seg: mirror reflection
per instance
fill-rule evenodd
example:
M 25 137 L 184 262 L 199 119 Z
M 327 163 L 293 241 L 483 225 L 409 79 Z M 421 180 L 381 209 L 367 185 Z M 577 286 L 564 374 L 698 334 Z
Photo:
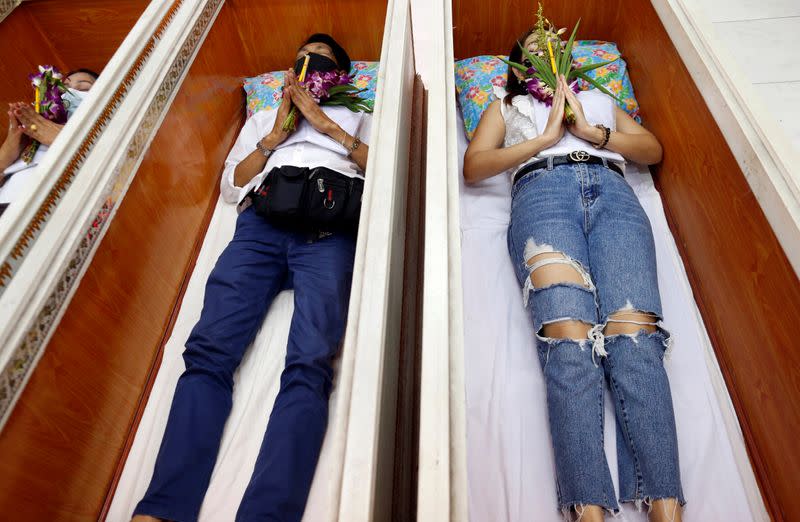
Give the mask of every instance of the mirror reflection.
M 31 75 L 31 84 L 34 94 L 34 104 L 23 101 L 9 103 L 7 113 L 8 125 L 6 138 L 0 147 L 0 169 L 4 173 L 0 185 L 0 217 L 11 203 L 19 199 L 30 180 L 35 168 L 39 165 L 50 147 L 60 133 L 69 117 L 73 115 L 99 76 L 96 72 L 85 68 L 75 70 L 64 75 L 51 65 L 39 66 L 39 73 Z
M 124 0 L 111 3 L 92 0 L 61 2 L 53 0 L 32 0 L 23 2 L 0 23 L 0 48 L 5 58 L 0 63 L 0 108 L 4 111 L 0 141 L 0 219 L 10 205 L 23 205 L 35 172 L 46 156 L 47 152 L 97 80 L 102 70 L 149 3 L 145 0 Z

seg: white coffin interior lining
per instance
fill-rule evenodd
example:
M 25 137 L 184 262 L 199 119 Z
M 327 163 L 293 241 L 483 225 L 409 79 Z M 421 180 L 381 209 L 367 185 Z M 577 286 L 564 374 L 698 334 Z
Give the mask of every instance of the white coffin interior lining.
M 469 518 L 472 522 L 561 521 L 562 517 L 557 508 L 552 451 L 546 411 L 545 386 L 536 353 L 531 322 L 520 300 L 518 283 L 507 251 L 506 234 L 510 212 L 510 176 L 505 174 L 468 187 L 461 183 L 462 274 L 464 303 Z M 678 251 L 665 218 L 660 197 L 647 168 L 629 165 L 626 178 L 633 188 L 651 221 L 656 243 L 659 281 L 666 327 L 675 337 L 674 349 L 666 365 L 670 380 L 678 431 L 681 476 L 687 502 L 685 520 L 768 520 L 736 425 L 731 426 L 728 418 L 734 414 L 726 390 L 715 390 L 716 360 L 707 356 L 707 335 L 701 320 Z M 617 486 L 616 437 L 613 407 L 607 390 L 605 409 L 605 448 L 614 481 Z M 647 514 L 635 512 L 632 506 L 623 506 L 625 520 L 645 522 Z M 465 134 L 459 131 L 459 156 L 461 163 L 467 144 Z

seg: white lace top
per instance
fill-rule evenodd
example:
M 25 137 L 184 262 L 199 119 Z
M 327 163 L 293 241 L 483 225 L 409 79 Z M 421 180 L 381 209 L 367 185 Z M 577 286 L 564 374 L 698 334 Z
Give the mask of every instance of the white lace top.
M 519 95 L 514 97 L 510 106 L 503 101 L 506 93 L 504 89 L 497 89 L 496 95 L 501 99 L 501 110 L 506 126 L 504 146 L 509 147 L 536 137 L 546 126 L 551 109 L 529 95 Z M 553 156 L 563 156 L 577 150 L 583 150 L 594 156 L 604 157 L 620 166 L 624 170 L 625 159 L 619 154 L 606 149 L 595 149 L 592 144 L 575 136 L 568 131 L 557 144 L 542 151 L 537 155 L 511 171 L 512 177 L 521 168 L 531 162 Z M 612 130 L 616 130 L 615 102 L 612 98 L 597 90 L 580 91 L 577 96 L 581 103 L 588 122 L 593 125 L 600 123 Z

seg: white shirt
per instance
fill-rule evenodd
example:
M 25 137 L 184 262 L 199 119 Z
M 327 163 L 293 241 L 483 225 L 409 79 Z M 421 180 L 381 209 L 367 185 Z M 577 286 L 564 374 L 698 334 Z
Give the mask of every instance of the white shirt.
M 0 189 L 0 204 L 8 204 L 18 199 L 20 194 L 30 183 L 38 165 L 43 161 L 48 148 L 46 145 L 40 144 L 30 164 L 26 164 L 21 158 L 4 170 L 1 177 L 6 181 Z
M 260 173 L 243 187 L 237 187 L 234 183 L 234 172 L 237 165 L 256 149 L 256 144 L 272 130 L 278 110 L 259 111 L 247 120 L 226 160 L 221 182 L 221 194 L 226 202 L 239 204 L 238 211 L 243 211 L 242 200 L 254 187 L 258 187 L 267 173 L 274 168 L 289 165 L 299 167 L 325 167 L 351 177 L 359 177 L 363 179 L 363 174 L 353 160 L 347 156 L 348 150 L 340 143 L 328 136 L 315 130 L 305 119 L 300 120 L 295 131 L 281 144 L 275 150 Z M 344 130 L 352 136 L 358 136 L 367 146 L 371 125 L 371 115 L 361 112 L 354 112 L 344 107 L 330 106 L 322 106 L 321 109 Z
M 506 125 L 506 147 L 535 137 L 545 130 L 551 109 L 529 95 L 513 97 L 512 107 L 507 107 L 504 102 L 500 106 Z M 594 156 L 604 158 L 618 165 L 624 173 L 625 161 L 623 156 L 607 149 L 596 149 L 588 142 L 579 138 L 567 130 L 559 142 L 547 149 L 543 150 L 529 160 L 513 170 L 512 175 L 527 164 L 552 156 L 562 156 L 574 151 L 582 150 Z M 587 119 L 591 124 L 601 123 L 614 132 L 616 128 L 616 104 L 612 98 L 598 90 L 580 91 L 577 95 Z

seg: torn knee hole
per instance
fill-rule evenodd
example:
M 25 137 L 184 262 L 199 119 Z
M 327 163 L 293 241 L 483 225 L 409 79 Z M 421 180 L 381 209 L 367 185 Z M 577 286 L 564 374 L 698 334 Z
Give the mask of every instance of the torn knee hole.
M 576 320 L 563 320 L 543 325 L 540 333 L 545 337 L 553 339 L 569 339 L 579 341 L 585 340 L 592 325 L 582 321 Z
M 547 252 L 530 256 L 525 262 L 530 275 L 530 282 L 534 288 L 541 288 L 566 283 L 582 285 L 588 289 L 594 289 L 591 279 L 586 271 L 579 263 L 560 252 Z
M 605 335 L 627 334 L 635 334 L 643 330 L 648 333 L 653 333 L 657 331 L 659 319 L 657 315 L 653 313 L 633 310 L 620 310 L 609 315 L 607 323 L 604 332 Z

